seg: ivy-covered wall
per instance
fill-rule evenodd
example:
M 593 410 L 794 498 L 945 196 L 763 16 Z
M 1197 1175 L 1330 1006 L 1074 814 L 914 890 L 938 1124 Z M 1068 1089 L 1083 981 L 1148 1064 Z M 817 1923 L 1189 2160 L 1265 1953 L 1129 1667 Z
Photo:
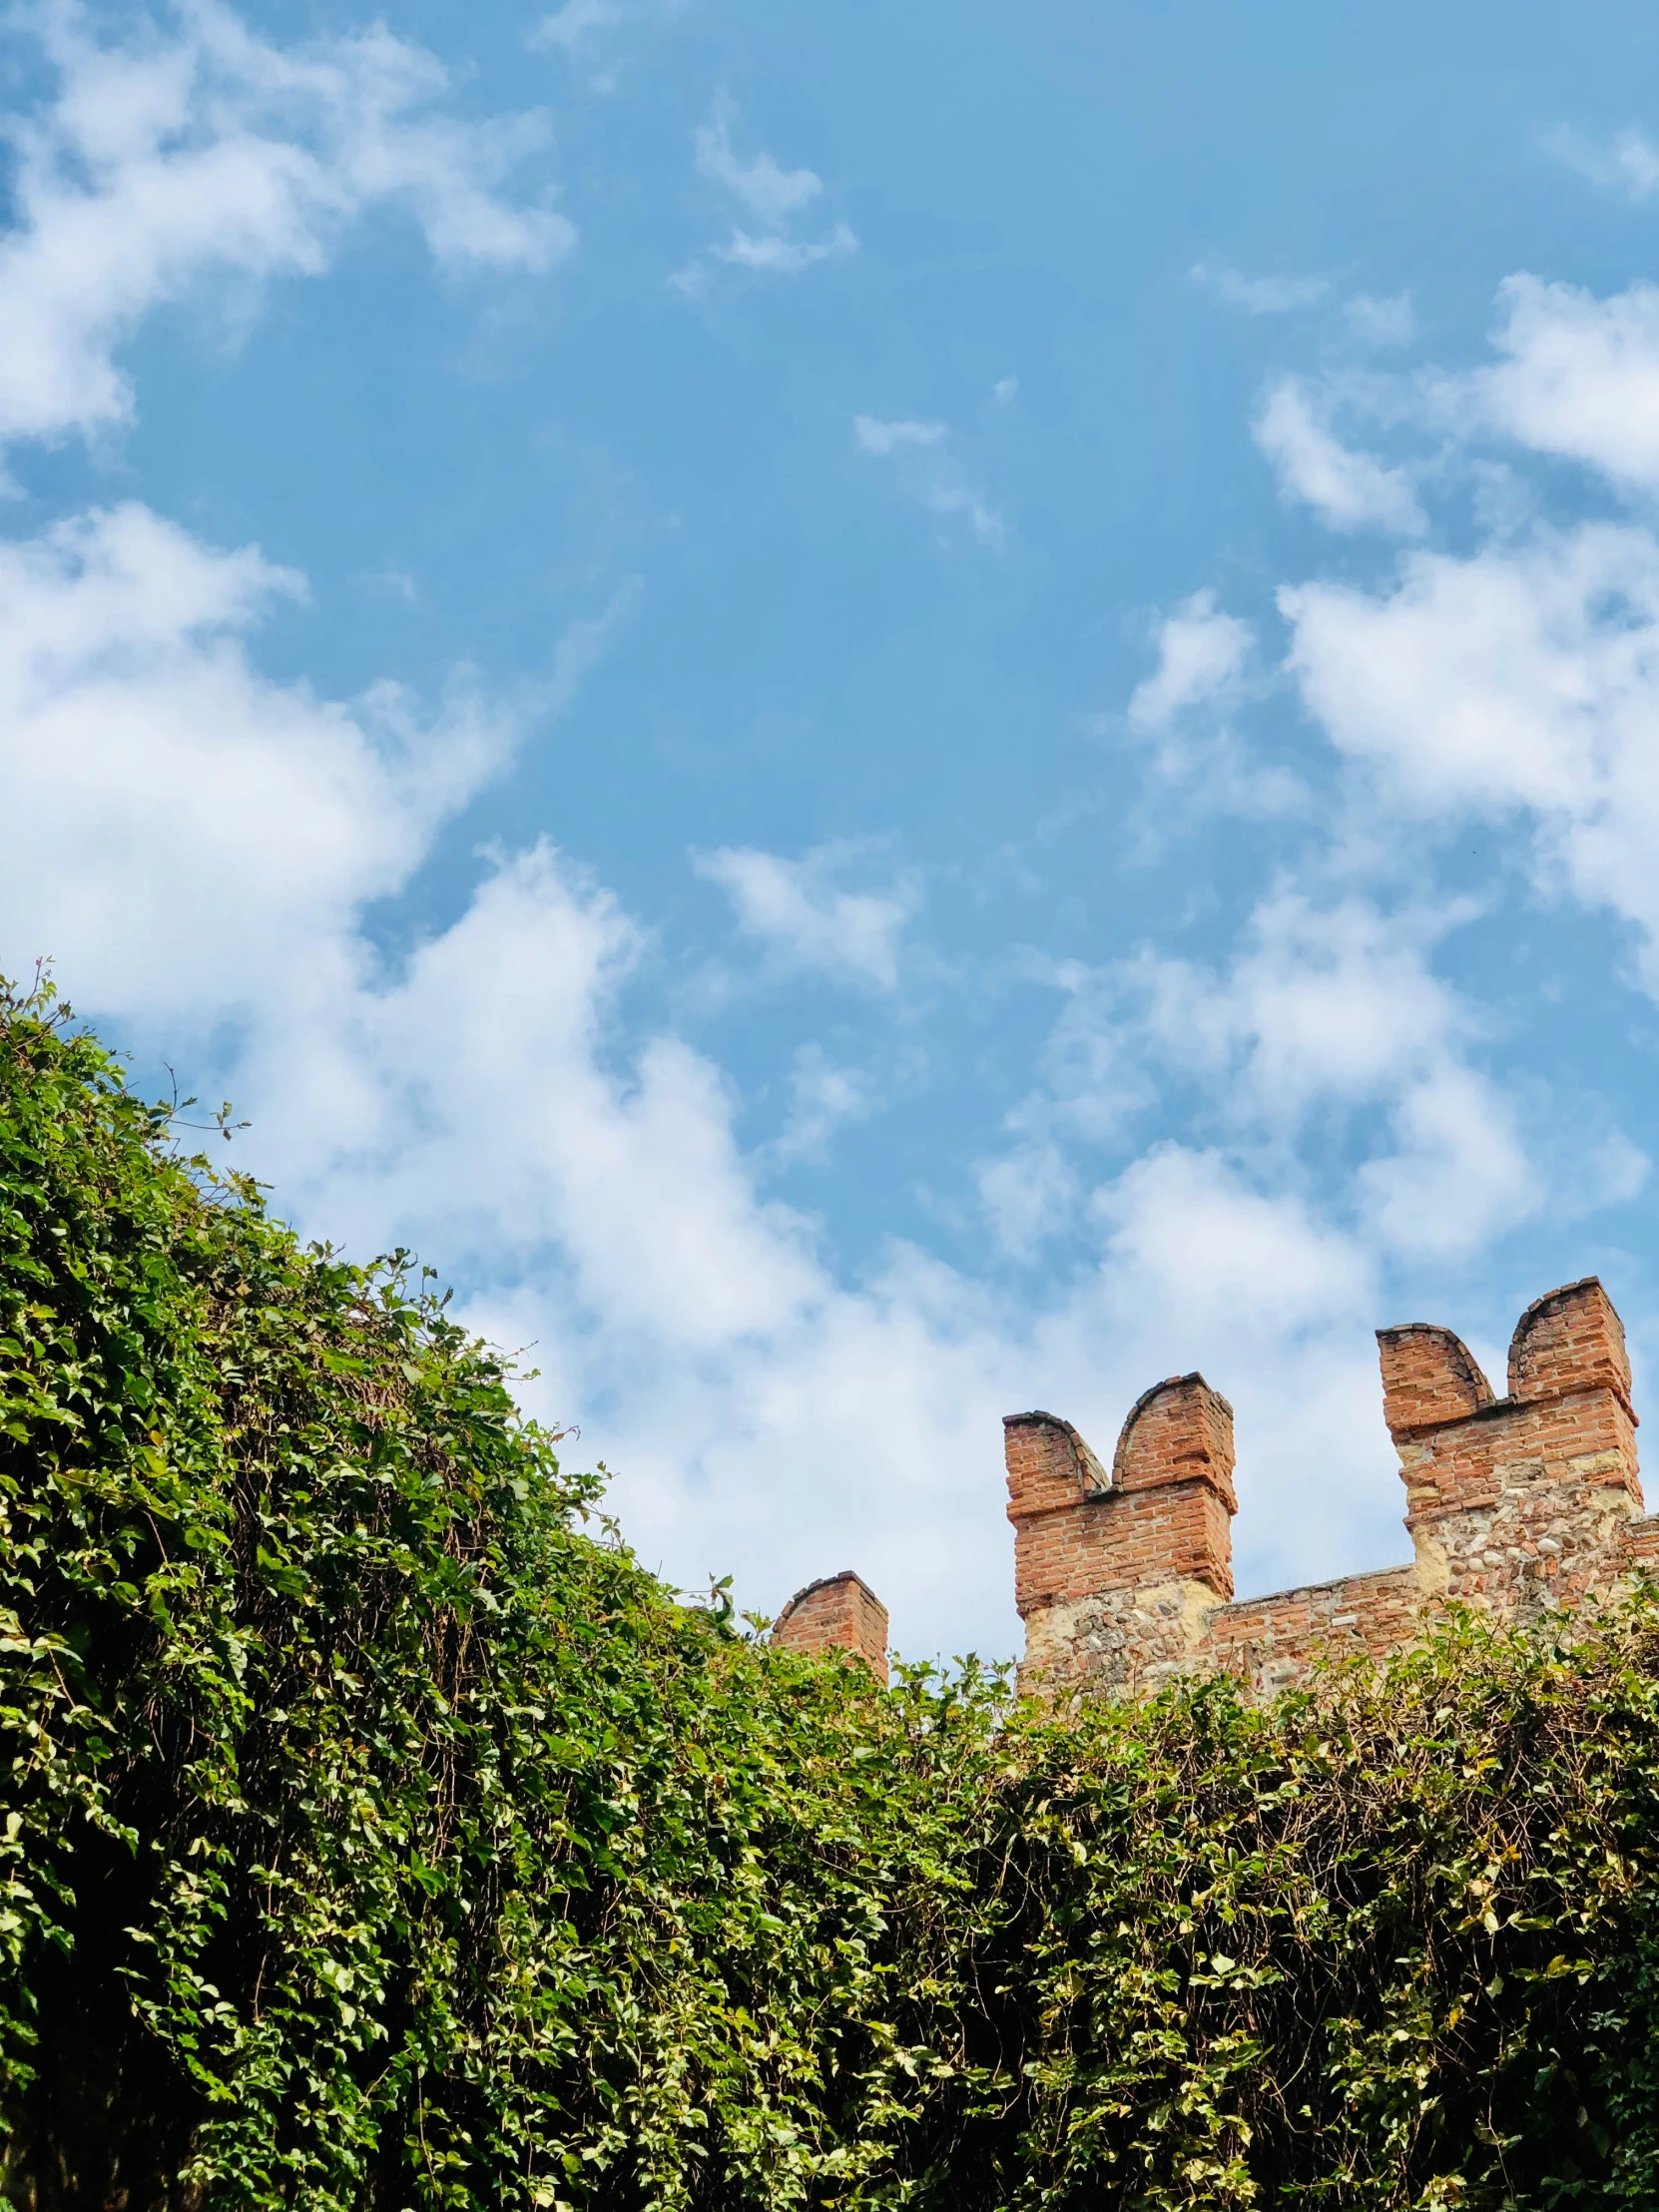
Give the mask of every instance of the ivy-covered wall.
M 997 1670 L 902 1671 L 885 1691 L 858 1664 L 773 1652 L 720 1604 L 689 1608 L 635 1565 L 547 1434 L 517 1417 L 501 1363 L 451 1325 L 429 1279 L 400 1256 L 365 1269 L 291 1237 L 248 1184 L 181 1154 L 174 1117 L 131 1096 L 117 1062 L 38 993 L 0 1008 L 0 2110 L 6 2201 L 17 2207 L 592 2208 L 879 2207 L 1647 2206 L 1659 2199 L 1659 1614 L 1642 1598 L 1565 1649 L 1456 1618 L 1418 1654 L 1250 1710 L 1220 1681 L 1066 1716 L 1017 1702 Z

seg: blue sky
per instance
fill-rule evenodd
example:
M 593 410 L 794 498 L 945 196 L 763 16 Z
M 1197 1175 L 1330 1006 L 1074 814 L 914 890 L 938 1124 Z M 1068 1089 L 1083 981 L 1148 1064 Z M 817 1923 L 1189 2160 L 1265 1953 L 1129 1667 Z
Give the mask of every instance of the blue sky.
M 8 228 L 0 241 L 0 966 L 52 956 L 66 993 L 128 1047 L 141 1078 L 237 1100 L 241 1151 L 293 1221 L 360 1254 L 407 1242 L 438 1267 L 477 1326 L 540 1368 L 526 1401 L 579 1427 L 639 1551 L 689 1588 L 723 1572 L 768 1612 L 811 1575 L 855 1565 L 887 1598 L 902 1650 L 1016 1649 L 998 1415 L 1037 1403 L 1072 1417 L 1103 1452 L 1146 1383 L 1199 1366 L 1239 1410 L 1241 1592 L 1392 1561 L 1405 1551 L 1371 1331 L 1406 1318 L 1456 1326 L 1492 1368 L 1531 1296 L 1597 1270 L 1626 1318 L 1643 1386 L 1659 1347 L 1652 1119 L 1659 983 L 1659 137 L 1652 10 L 912 4 L 810 9 L 726 0 L 567 0 L 563 7 L 22 9 L 4 34 Z

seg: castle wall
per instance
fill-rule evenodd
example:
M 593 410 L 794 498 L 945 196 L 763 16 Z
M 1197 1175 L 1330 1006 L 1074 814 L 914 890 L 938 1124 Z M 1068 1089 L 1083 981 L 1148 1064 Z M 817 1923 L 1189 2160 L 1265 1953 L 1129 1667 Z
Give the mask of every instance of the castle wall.
M 1622 1325 L 1596 1279 L 1548 1293 L 1523 1314 L 1510 1348 L 1506 1394 L 1498 1399 L 1465 1347 L 1448 1331 L 1419 1324 L 1379 1332 L 1384 1414 L 1400 1459 L 1413 1557 L 1410 1565 L 1233 1603 L 1230 1524 L 1234 1513 L 1232 1408 L 1197 1374 L 1168 1380 L 1137 1400 L 1120 1437 L 1110 1476 L 1071 1425 L 1046 1412 L 1012 1415 L 1005 1423 L 1010 1518 L 1015 1530 L 1016 1601 L 1027 1631 L 1022 1682 L 1052 1695 L 1079 1689 L 1136 1693 L 1182 1673 L 1225 1668 L 1263 1696 L 1302 1680 L 1319 1654 L 1388 1653 L 1412 1641 L 1436 1606 L 1457 1601 L 1520 1622 L 1614 1594 L 1639 1567 L 1659 1572 L 1659 1518 L 1644 1518 Z

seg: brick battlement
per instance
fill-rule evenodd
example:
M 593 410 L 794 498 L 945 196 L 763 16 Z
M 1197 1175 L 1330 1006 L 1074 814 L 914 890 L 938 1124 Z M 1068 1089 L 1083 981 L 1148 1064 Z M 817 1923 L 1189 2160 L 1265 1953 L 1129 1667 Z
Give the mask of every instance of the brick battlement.
M 1196 1372 L 1154 1384 L 1129 1411 L 1108 1471 L 1071 1423 L 1041 1410 L 1004 1420 L 1009 1516 L 1015 1531 L 1015 1596 L 1027 1635 L 1021 1686 L 1045 1694 L 1085 1691 L 1133 1694 L 1185 1673 L 1227 1670 L 1263 1696 L 1301 1681 L 1319 1655 L 1387 1654 L 1413 1641 L 1436 1606 L 1458 1602 L 1519 1623 L 1615 1594 L 1638 1570 L 1659 1575 L 1659 1516 L 1644 1517 L 1623 1326 L 1596 1278 L 1553 1291 L 1526 1309 L 1513 1336 L 1500 1399 L 1463 1344 L 1447 1329 L 1417 1323 L 1378 1331 L 1385 1419 L 1399 1456 L 1413 1556 L 1407 1565 L 1235 1602 L 1230 1525 L 1235 1514 L 1233 1410 Z M 856 1653 L 886 1682 L 886 1609 L 850 1570 L 801 1590 L 779 1618 L 772 1640 L 787 1649 Z
M 1009 1517 L 1015 1527 L 1016 1601 L 1027 1631 L 1022 1680 L 1030 1689 L 1137 1692 L 1181 1673 L 1225 1668 L 1265 1695 L 1299 1680 L 1320 1652 L 1384 1654 L 1413 1640 L 1433 1606 L 1456 1601 L 1521 1621 L 1615 1592 L 1637 1566 L 1659 1569 L 1659 1519 L 1644 1519 L 1623 1328 L 1600 1283 L 1592 1278 L 1548 1294 L 1523 1314 L 1509 1351 L 1506 1396 L 1498 1399 L 1466 1348 L 1449 1330 L 1417 1324 L 1379 1331 L 1385 1418 L 1400 1458 L 1414 1558 L 1409 1565 L 1233 1603 L 1231 1545 L 1233 1444 L 1231 1407 L 1196 1374 L 1162 1382 L 1135 1403 L 1120 1437 L 1110 1479 L 1071 1425 L 1043 1412 L 1013 1415 L 1005 1422 Z

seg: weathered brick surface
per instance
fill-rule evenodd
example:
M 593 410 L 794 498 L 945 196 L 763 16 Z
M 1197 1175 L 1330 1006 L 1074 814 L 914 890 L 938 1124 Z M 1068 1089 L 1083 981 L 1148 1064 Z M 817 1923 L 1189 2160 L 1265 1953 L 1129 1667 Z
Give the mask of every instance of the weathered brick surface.
M 777 1646 L 816 1656 L 842 1649 L 863 1659 L 884 1685 L 888 1679 L 888 1612 L 860 1577 L 848 1569 L 815 1582 L 796 1593 L 774 1623 L 771 1640 Z
M 1639 1570 L 1659 1574 L 1659 1518 L 1643 1518 L 1628 1365 L 1618 1315 L 1593 1278 L 1548 1294 L 1523 1314 L 1509 1352 L 1508 1394 L 1500 1400 L 1453 1333 L 1420 1323 L 1378 1332 L 1385 1414 L 1401 1463 L 1412 1564 L 1231 1604 L 1232 1408 L 1196 1375 L 1160 1382 L 1133 1407 L 1115 1452 L 1111 1480 L 1071 1426 L 1049 1414 L 1012 1415 L 1006 1425 L 1010 1516 L 1016 1531 L 1016 1600 L 1027 1630 L 1023 1680 L 1052 1692 L 1082 1689 L 1135 1693 L 1183 1672 L 1228 1669 L 1262 1695 L 1300 1681 L 1317 1655 L 1392 1651 L 1413 1640 L 1434 1608 L 1451 1600 L 1524 1621 L 1610 1595 Z
M 1463 1417 L 1492 1402 L 1492 1389 L 1465 1347 L 1450 1331 L 1429 1325 L 1416 1324 L 1378 1331 L 1385 1419 L 1394 1436 L 1422 1427 L 1432 1427 Z
M 1517 1325 L 1508 1356 L 1508 1391 L 1518 1401 L 1549 1395 L 1558 1390 L 1598 1385 L 1610 1388 L 1630 1407 L 1631 1374 L 1620 1321 L 1598 1279 L 1590 1278 L 1545 1295 L 1530 1306 Z

